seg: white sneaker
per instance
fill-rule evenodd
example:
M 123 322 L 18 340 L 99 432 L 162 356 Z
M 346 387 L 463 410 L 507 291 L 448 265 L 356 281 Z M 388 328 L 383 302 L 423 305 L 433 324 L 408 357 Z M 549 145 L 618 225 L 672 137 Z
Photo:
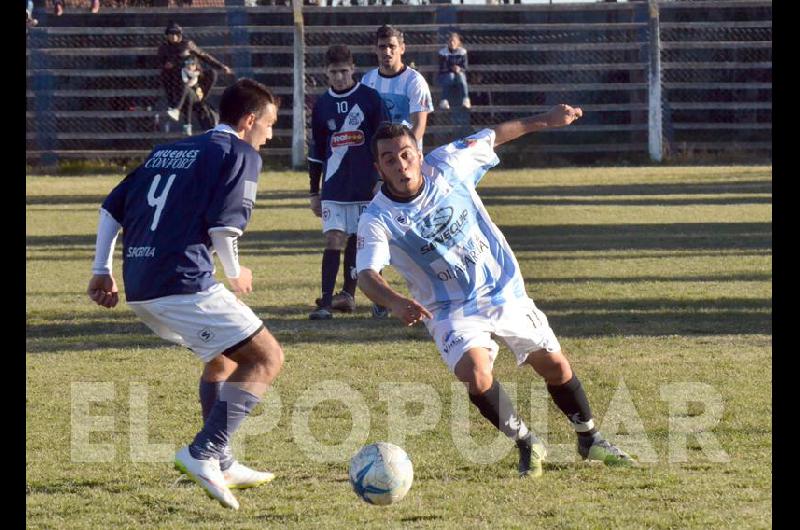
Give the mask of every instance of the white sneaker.
M 234 460 L 234 463 L 226 470 L 222 472 L 226 485 L 232 489 L 242 489 L 256 487 L 269 482 L 275 478 L 274 474 L 270 472 L 263 472 L 254 470 Z
M 444 99 L 440 101 L 439 108 L 442 110 L 449 110 L 450 108 L 450 106 L 448 100 Z
M 222 473 L 219 467 L 219 461 L 215 459 L 202 460 L 196 459 L 190 454 L 188 446 L 184 446 L 176 453 L 174 462 L 175 468 L 182 472 L 191 478 L 206 491 L 209 496 L 219 501 L 223 506 L 237 510 L 239 509 L 239 503 L 235 497 L 228 488 Z
M 179 121 L 180 117 L 180 109 L 176 108 L 168 108 L 166 112 L 166 113 L 171 119 L 175 121 Z
M 470 98 L 466 97 L 468 98 L 463 98 L 462 102 L 462 106 L 467 109 L 471 108 L 471 103 Z

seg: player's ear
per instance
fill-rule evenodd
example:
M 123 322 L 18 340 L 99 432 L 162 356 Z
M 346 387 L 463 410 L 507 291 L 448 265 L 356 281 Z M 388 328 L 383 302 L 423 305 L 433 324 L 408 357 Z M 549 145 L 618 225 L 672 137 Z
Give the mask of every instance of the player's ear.
M 249 130 L 252 128 L 256 118 L 254 113 L 249 113 L 242 117 L 237 125 L 237 130 Z

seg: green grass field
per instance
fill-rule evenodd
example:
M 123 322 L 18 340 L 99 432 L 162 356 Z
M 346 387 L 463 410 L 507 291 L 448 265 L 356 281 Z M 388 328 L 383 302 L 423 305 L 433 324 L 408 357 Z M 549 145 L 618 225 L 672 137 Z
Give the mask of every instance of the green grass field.
M 396 320 L 373 322 L 365 296 L 358 295 L 358 312 L 319 324 L 306 320 L 318 291 L 322 241 L 318 221 L 307 208 L 307 177 L 300 173 L 264 173 L 254 216 L 240 246 L 241 262 L 254 270 L 254 292 L 245 299 L 283 345 L 287 362 L 270 395 L 249 421 L 255 433 L 237 438 L 242 461 L 278 474 L 273 484 L 237 493 L 242 509 L 228 512 L 171 468 L 169 454 L 190 440 L 201 424 L 196 384 L 202 367 L 190 352 L 163 342 L 141 325 L 124 303 L 109 312 L 92 304 L 84 294 L 93 256 L 98 204 L 122 175 L 78 178 L 27 178 L 27 481 L 27 525 L 32 528 L 233 528 L 294 527 L 601 528 L 772 527 L 771 315 L 772 291 L 771 167 L 664 167 L 491 171 L 478 190 L 515 251 L 532 297 L 546 314 L 586 388 L 601 429 L 623 447 L 652 458 L 636 469 L 610 469 L 573 461 L 573 434 L 530 369 L 516 369 L 513 355 L 503 346 L 494 373 L 506 386 L 515 388 L 522 418 L 546 437 L 555 454 L 540 480 L 516 479 L 516 453 L 511 447 L 491 464 L 478 463 L 453 440 L 463 440 L 465 399 L 423 328 L 403 328 Z M 412 383 L 441 408 L 420 433 L 407 435 L 403 443 L 415 466 L 415 482 L 405 500 L 386 509 L 365 504 L 352 493 L 347 478 L 347 456 L 320 458 L 337 448 L 349 456 L 363 443 L 387 439 L 394 433 L 397 401 L 382 400 L 382 391 Z M 478 446 L 493 444 L 495 430 L 469 409 L 469 432 Z M 309 410 L 308 400 L 322 381 L 335 381 L 343 390 Z M 710 418 L 704 435 L 681 438 L 679 425 Z M 100 462 L 84 462 L 88 442 L 111 450 Z M 400 406 L 408 416 L 423 414 L 423 403 Z M 312 438 L 294 435 L 305 414 Z M 95 433 L 78 428 L 87 417 L 97 423 Z M 148 455 L 136 450 L 145 443 L 161 445 Z M 98 400 L 90 404 L 79 398 L 88 388 Z M 361 404 L 368 415 L 350 413 L 351 403 Z M 355 423 L 365 428 L 366 440 L 350 429 Z M 121 284 L 119 243 L 114 268 Z M 400 286 L 398 275 L 387 269 L 387 279 Z

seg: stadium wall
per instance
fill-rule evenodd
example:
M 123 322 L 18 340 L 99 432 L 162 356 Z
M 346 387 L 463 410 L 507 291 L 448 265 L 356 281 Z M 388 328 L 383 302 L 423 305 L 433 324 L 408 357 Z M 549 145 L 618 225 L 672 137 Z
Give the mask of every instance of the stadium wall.
M 322 57 L 329 44 L 344 42 L 353 49 L 358 75 L 375 66 L 373 43 L 375 27 L 390 22 L 406 32 L 406 59 L 425 75 L 432 87 L 435 104 L 441 99 L 435 82 L 436 54 L 449 30 L 459 31 L 469 52 L 469 81 L 473 107 L 432 113 L 425 142 L 428 148 L 509 118 L 541 111 L 560 101 L 582 106 L 587 115 L 573 127 L 537 134 L 503 148 L 504 165 L 635 163 L 651 161 L 656 144 L 666 162 L 761 162 L 771 160 L 772 3 L 766 0 L 728 1 L 655 2 L 657 21 L 647 2 L 523 5 L 302 6 L 303 38 L 298 43 L 291 6 L 104 9 L 94 16 L 76 10 L 59 17 L 41 15 L 39 27 L 29 29 L 27 55 L 27 162 L 33 167 L 50 167 L 66 160 L 106 159 L 122 164 L 142 158 L 154 144 L 180 138 L 180 126 L 167 118 L 156 55 L 166 24 L 173 19 L 182 25 L 186 36 L 233 68 L 238 76 L 251 76 L 273 88 L 283 101 L 274 141 L 262 151 L 271 164 L 291 165 L 294 133 L 303 120 L 294 121 L 295 99 L 302 95 L 306 124 L 315 98 L 326 88 Z M 235 78 L 221 74 L 211 99 L 215 107 L 222 89 Z M 304 58 L 303 76 L 294 75 L 296 47 Z M 658 61 L 659 91 L 652 87 L 654 56 Z M 295 164 L 303 142 L 294 141 Z M 660 104 L 653 104 L 653 95 L 660 91 Z M 655 121 L 660 142 L 653 142 Z

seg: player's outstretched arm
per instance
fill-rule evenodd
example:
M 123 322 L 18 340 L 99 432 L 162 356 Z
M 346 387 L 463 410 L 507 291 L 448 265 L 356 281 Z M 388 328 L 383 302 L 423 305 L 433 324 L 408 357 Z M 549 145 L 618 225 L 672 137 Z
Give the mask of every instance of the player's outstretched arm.
M 358 285 L 368 298 L 374 302 L 390 309 L 391 314 L 408 326 L 415 324 L 423 318 L 432 318 L 432 314 L 423 306 L 413 299 L 408 298 L 393 290 L 378 272 L 368 269 L 358 272 Z
M 519 137 L 530 133 L 553 128 L 563 127 L 569 125 L 583 115 L 582 110 L 578 107 L 574 107 L 564 104 L 560 104 L 553 107 L 545 113 L 536 115 L 530 117 L 506 121 L 494 127 L 495 135 L 495 146 L 514 140 Z

